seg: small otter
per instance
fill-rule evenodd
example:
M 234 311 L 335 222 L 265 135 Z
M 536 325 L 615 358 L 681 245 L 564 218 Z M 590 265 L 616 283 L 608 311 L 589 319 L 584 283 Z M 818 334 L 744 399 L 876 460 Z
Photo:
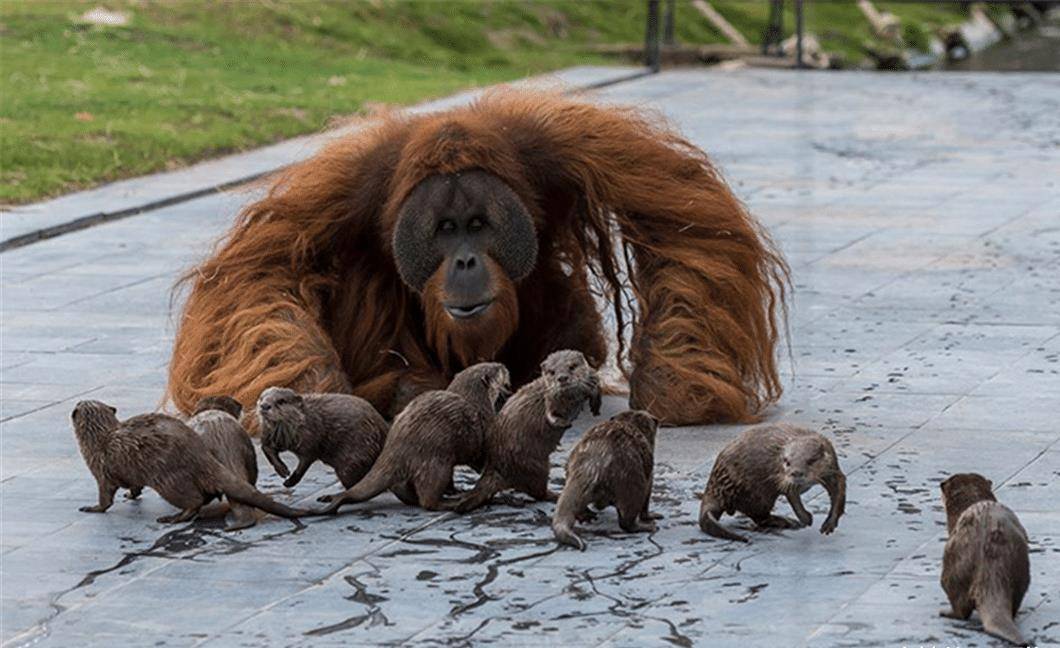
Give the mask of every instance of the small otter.
M 329 393 L 301 395 L 288 388 L 270 387 L 261 394 L 257 402 L 257 414 L 260 422 L 262 450 L 279 476 L 287 478 L 283 485 L 289 488 L 299 483 L 311 465 L 318 460 L 333 468 L 343 487 L 348 488 L 359 482 L 368 472 L 382 451 L 388 428 L 387 423 L 368 401 L 352 395 Z M 300 462 L 291 474 L 278 453 L 287 450 L 297 455 Z M 323 495 L 319 501 L 328 501 L 331 496 Z
M 344 504 L 366 501 L 390 488 L 402 502 L 429 510 L 446 509 L 443 497 L 452 480 L 453 470 L 456 465 L 469 465 L 481 469 L 484 465 L 486 438 L 495 418 L 494 403 L 508 389 L 509 377 L 507 369 L 499 363 L 479 363 L 459 372 L 446 389 L 426 392 L 416 397 L 395 419 L 378 459 L 364 478 L 355 485 L 331 499 L 331 504 L 320 513 L 335 513 Z
M 828 491 L 831 501 L 830 511 L 820 530 L 824 534 L 833 533 L 845 508 L 846 480 L 831 442 L 815 431 L 786 424 L 756 426 L 745 431 L 723 448 L 717 457 L 701 500 L 699 523 L 704 532 L 715 537 L 749 543 L 748 538 L 728 530 L 717 521 L 722 513 L 733 514 L 738 511 L 748 516 L 761 528 L 799 528 L 811 525 L 814 517 L 803 506 L 800 496 L 815 484 L 820 484 Z M 771 514 L 776 500 L 780 494 L 784 494 L 799 520 Z
M 228 396 L 201 398 L 196 405 L 193 416 L 187 421 L 187 425 L 197 432 L 212 456 L 235 475 L 255 487 L 258 474 L 257 460 L 253 444 L 239 421 L 242 413 L 242 407 L 239 402 Z M 255 526 L 257 520 L 254 508 L 235 502 L 228 502 L 234 519 L 224 530 L 231 531 Z
M 978 611 L 985 632 L 1018 645 L 1027 645 L 1014 620 L 1030 582 L 1028 536 L 1014 512 L 996 501 L 990 481 L 976 473 L 955 474 L 942 482 L 941 487 L 947 518 L 948 539 L 944 551 L 941 583 L 952 608 L 939 611 L 942 616 L 962 620 L 968 619 L 974 609 Z
M 572 450 L 566 465 L 566 482 L 557 503 L 551 526 L 557 541 L 584 550 L 587 544 L 572 530 L 575 521 L 594 517 L 587 506 L 591 503 L 599 510 L 614 504 L 618 512 L 620 527 L 626 532 L 650 532 L 655 530 L 653 519 L 659 517 L 648 512 L 653 482 L 654 444 L 659 421 L 643 410 L 627 410 L 589 429 Z
M 599 412 L 600 402 L 600 387 L 597 375 L 580 352 L 565 350 L 551 353 L 542 364 L 542 376 L 523 386 L 503 406 L 487 440 L 487 455 L 482 475 L 472 490 L 457 500 L 453 507 L 457 512 L 467 512 L 487 503 L 494 494 L 506 488 L 512 488 L 526 493 L 540 501 L 556 501 L 559 496 L 548 488 L 551 453 L 555 451 L 563 435 L 580 413 L 586 400 Z
M 197 433 L 178 419 L 162 414 L 146 414 L 119 421 L 114 408 L 98 401 L 80 401 L 72 412 L 73 427 L 83 456 L 98 485 L 99 501 L 97 505 L 81 507 L 84 512 L 104 512 L 113 504 L 113 497 L 118 488 L 140 489 L 145 486 L 153 488 L 169 503 L 181 509 L 181 513 L 157 518 L 161 523 L 176 523 L 193 519 L 203 505 L 223 495 L 232 501 L 253 506 L 282 517 L 293 518 L 311 514 L 306 510 L 292 508 L 274 501 L 251 486 L 215 459 Z

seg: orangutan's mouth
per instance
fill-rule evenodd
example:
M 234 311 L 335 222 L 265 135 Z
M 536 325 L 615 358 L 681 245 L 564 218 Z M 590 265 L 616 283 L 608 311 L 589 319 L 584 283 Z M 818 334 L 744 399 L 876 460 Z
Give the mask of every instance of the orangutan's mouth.
M 481 314 L 487 310 L 493 304 L 493 298 L 489 300 L 468 305 L 445 305 L 445 309 L 454 319 L 468 319 Z

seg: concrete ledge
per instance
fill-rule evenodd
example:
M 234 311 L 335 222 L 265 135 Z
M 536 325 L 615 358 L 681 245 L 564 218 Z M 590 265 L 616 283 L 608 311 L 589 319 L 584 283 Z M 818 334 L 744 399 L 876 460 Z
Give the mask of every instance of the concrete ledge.
M 357 127 L 346 127 L 298 137 L 260 148 L 205 161 L 179 170 L 123 180 L 41 202 L 17 207 L 0 213 L 0 252 L 19 247 L 105 222 L 124 218 L 226 189 L 257 179 L 312 155 L 328 142 L 352 132 Z M 516 82 L 520 86 L 558 86 L 574 91 L 591 90 L 650 74 L 645 67 L 578 66 Z M 479 88 L 413 106 L 412 112 L 430 112 L 468 103 L 487 89 Z

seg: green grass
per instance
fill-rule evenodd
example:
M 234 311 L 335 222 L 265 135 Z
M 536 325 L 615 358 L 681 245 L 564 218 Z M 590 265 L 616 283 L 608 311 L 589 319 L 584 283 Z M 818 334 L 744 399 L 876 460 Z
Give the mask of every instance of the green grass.
M 594 44 L 642 42 L 646 2 L 639 0 L 347 0 L 340 2 L 251 0 L 220 3 L 201 0 L 138 1 L 0 0 L 0 203 L 20 203 L 124 177 L 147 173 L 321 129 L 333 118 L 361 113 L 372 103 L 407 104 L 472 86 L 496 83 L 575 64 L 601 61 L 592 51 Z M 836 47 L 848 47 L 869 33 L 852 2 L 808 3 L 807 28 L 820 34 L 838 23 Z M 753 41 L 759 40 L 767 16 L 766 1 L 716 0 L 715 5 Z M 676 24 L 680 43 L 709 43 L 723 40 L 685 0 L 679 0 Z M 127 13 L 131 21 L 124 27 L 85 25 L 78 17 L 96 5 Z M 940 11 L 899 4 L 888 8 L 897 13 L 920 11 L 936 19 Z M 785 27 L 790 33 L 795 21 L 788 15 Z

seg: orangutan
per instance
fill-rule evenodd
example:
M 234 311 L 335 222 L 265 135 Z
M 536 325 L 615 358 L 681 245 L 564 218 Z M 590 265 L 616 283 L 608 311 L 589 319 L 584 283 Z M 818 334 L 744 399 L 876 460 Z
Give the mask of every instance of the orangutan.
M 266 387 L 280 385 L 303 391 L 340 391 L 362 396 L 390 417 L 421 391 L 444 387 L 458 370 L 480 361 L 495 360 L 509 367 L 514 386 L 530 380 L 543 359 L 558 348 L 580 350 L 595 367 L 606 361 L 609 345 L 629 382 L 630 406 L 647 410 L 667 424 L 750 421 L 782 392 L 775 359 L 789 271 L 784 260 L 703 152 L 648 114 L 631 109 L 596 105 L 556 94 L 505 89 L 490 92 L 471 105 L 433 114 L 384 116 L 280 174 L 265 197 L 247 207 L 214 253 L 183 279 L 190 285 L 170 365 L 168 395 L 185 412 L 204 396 L 233 393 L 248 408 Z M 614 325 L 605 331 L 597 303 L 612 309 Z

